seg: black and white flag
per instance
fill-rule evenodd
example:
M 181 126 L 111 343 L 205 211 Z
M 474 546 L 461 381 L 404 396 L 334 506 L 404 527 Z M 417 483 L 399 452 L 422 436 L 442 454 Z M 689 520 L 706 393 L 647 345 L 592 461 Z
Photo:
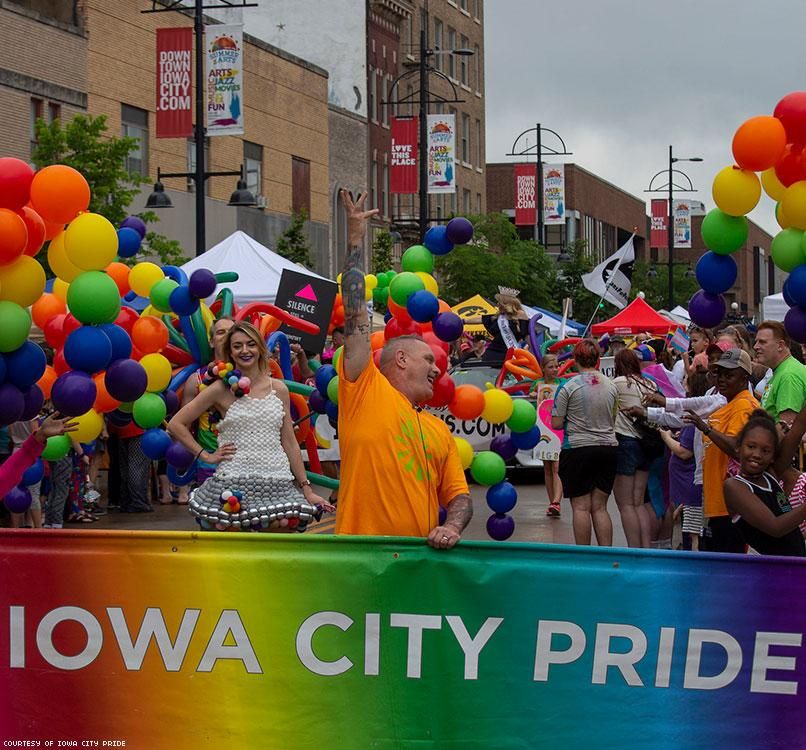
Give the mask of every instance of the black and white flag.
M 635 255 L 633 241 L 634 233 L 621 248 L 597 266 L 589 273 L 582 276 L 583 285 L 590 291 L 600 296 L 605 300 L 620 308 L 624 308 L 628 304 Z

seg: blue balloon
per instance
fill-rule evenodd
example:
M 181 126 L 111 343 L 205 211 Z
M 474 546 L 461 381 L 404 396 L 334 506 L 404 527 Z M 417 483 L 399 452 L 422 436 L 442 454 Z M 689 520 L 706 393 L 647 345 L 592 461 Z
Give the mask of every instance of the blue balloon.
M 783 284 L 782 288 L 782 292 L 783 298 L 786 304 L 790 307 L 796 307 L 797 303 L 789 291 L 788 278 Z
M 327 386 L 331 379 L 337 375 L 336 369 L 331 365 L 323 365 L 315 372 L 315 383 L 317 389 L 323 397 L 327 398 Z
M 20 484 L 27 486 L 33 485 L 41 481 L 44 475 L 44 462 L 38 458 L 24 473 Z
M 393 317 L 391 312 L 387 310 L 385 314 L 384 315 L 384 323 L 388 323 L 392 318 Z
M 326 413 L 332 424 L 337 423 L 338 417 L 338 406 L 334 402 L 328 401 L 326 405 Z
M 718 254 L 710 251 L 703 254 L 697 263 L 695 271 L 697 281 L 704 290 L 710 294 L 717 295 L 728 291 L 735 283 L 738 273 L 738 268 L 736 262 L 732 256 Z
M 413 293 L 408 299 L 406 305 L 407 310 L 412 319 L 419 323 L 425 323 L 431 321 L 439 312 L 439 300 L 433 293 L 427 290 L 420 290 Z
M 806 264 L 801 264 L 792 270 L 787 280 L 788 294 L 794 300 L 796 305 L 806 308 Z
M 533 426 L 530 430 L 520 433 L 512 432 L 511 437 L 512 443 L 520 450 L 530 450 L 536 446 L 540 440 L 540 431 L 537 426 Z
M 199 309 L 200 305 L 199 299 L 193 296 L 187 286 L 182 285 L 174 289 L 169 296 L 169 303 L 172 309 L 177 315 L 184 316 L 189 316 Z
M 487 490 L 486 497 L 487 503 L 490 509 L 496 513 L 503 514 L 509 512 L 515 505 L 517 501 L 517 492 L 514 486 L 510 483 L 506 481 L 501 482 L 492 486 Z
M 111 362 L 121 359 L 126 359 L 130 358 L 132 351 L 132 342 L 130 336 L 124 328 L 114 323 L 107 323 L 96 326 L 109 338 L 112 348 Z
M 5 357 L 0 353 L 0 384 L 6 381 L 7 369 Z
M 184 486 L 190 484 L 195 478 L 195 462 L 186 472 L 182 473 L 172 466 L 173 465 L 168 464 L 166 470 L 166 475 L 171 483 L 177 486 Z
M 172 442 L 171 438 L 165 430 L 158 428 L 152 428 L 145 431 L 141 437 L 141 446 L 144 454 L 151 460 L 161 460 Z
M 139 232 L 133 228 L 129 227 L 124 227 L 117 230 L 118 242 L 118 255 L 122 258 L 130 258 L 137 254 L 140 248 L 142 242 L 142 238 Z
M 85 325 L 71 332 L 66 339 L 64 346 L 64 357 L 70 367 L 74 370 L 78 370 L 91 374 L 104 370 L 109 364 L 112 358 L 112 344 L 105 332 L 98 327 Z
M 27 390 L 42 377 L 47 363 L 46 356 L 40 346 L 31 341 L 26 341 L 16 350 L 5 355 L 4 363 L 5 367 L 5 381 L 14 385 L 21 390 Z
M 326 414 L 327 397 L 323 396 L 318 390 L 313 390 L 310 395 L 308 401 L 309 408 L 313 411 L 319 414 Z
M 454 244 L 447 238 L 447 227 L 440 225 L 429 228 L 426 233 L 423 243 L 432 254 L 437 255 L 445 255 L 453 250 Z

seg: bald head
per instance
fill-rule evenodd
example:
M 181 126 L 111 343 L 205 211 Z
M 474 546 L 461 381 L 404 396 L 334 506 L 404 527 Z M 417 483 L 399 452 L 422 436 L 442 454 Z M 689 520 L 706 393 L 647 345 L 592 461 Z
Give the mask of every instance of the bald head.
M 435 365 L 435 356 L 430 346 L 418 336 L 402 336 L 390 340 L 383 348 L 380 359 L 380 370 L 393 386 L 402 393 L 414 404 L 424 403 L 433 397 L 433 384 L 440 372 Z
M 422 345 L 428 346 L 421 337 L 413 335 L 404 335 L 392 339 L 386 342 L 381 353 L 379 369 L 385 373 L 396 360 L 397 353 L 402 352 L 410 354 Z

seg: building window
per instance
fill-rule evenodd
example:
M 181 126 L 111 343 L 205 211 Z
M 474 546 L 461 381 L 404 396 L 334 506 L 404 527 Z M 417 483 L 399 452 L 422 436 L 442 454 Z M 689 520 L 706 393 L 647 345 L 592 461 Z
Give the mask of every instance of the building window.
M 463 189 L 462 196 L 462 208 L 465 215 L 469 215 L 471 211 L 471 191 L 468 189 Z
M 456 192 L 452 192 L 454 193 L 450 193 L 450 215 L 456 215 L 457 211 L 457 196 Z
M 243 160 L 246 176 L 247 189 L 255 196 L 262 194 L 262 180 L 263 148 L 261 145 L 246 141 L 243 141 Z
M 292 212 L 296 214 L 304 210 L 309 218 L 311 211 L 310 165 L 309 161 L 300 157 L 292 156 Z
M 460 80 L 462 84 L 467 85 L 469 84 L 468 75 L 468 59 L 466 55 L 460 55 Z M 469 40 L 466 36 L 462 35 L 460 48 L 465 49 L 469 49 Z
M 448 54 L 448 77 L 455 79 L 456 77 L 456 73 L 455 54 Z M 456 48 L 456 30 L 450 27 L 448 28 L 447 45 L 447 49 L 452 50 Z
M 480 47 L 477 43 L 474 47 L 474 56 L 475 78 L 475 88 L 477 92 L 482 92 L 481 62 Z
M 377 75 L 375 69 L 371 67 L 370 72 L 370 77 L 368 97 L 368 115 L 371 121 L 377 121 L 376 101 L 377 99 Z
M 462 10 L 467 11 L 468 9 L 468 0 L 460 0 L 459 5 L 459 6 Z
M 474 0 L 474 6 L 473 15 L 475 19 L 481 19 L 481 4 L 482 0 Z
M 470 147 L 469 143 L 470 139 L 470 116 L 466 114 L 462 114 L 461 148 L 461 157 L 463 163 L 468 163 L 470 158 Z
M 480 119 L 476 119 L 475 123 L 476 127 L 475 154 L 475 165 L 479 168 L 483 168 L 482 147 L 482 128 Z
M 378 179 L 377 181 L 378 166 L 377 157 L 374 155 L 371 163 L 370 182 L 369 208 L 371 209 L 378 208 Z
M 57 120 L 61 120 L 61 104 L 49 102 L 47 110 L 48 114 L 47 121 L 49 124 Z
M 433 48 L 439 52 L 443 49 L 443 24 L 441 20 L 435 18 L 434 23 L 434 39 Z M 434 66 L 437 71 L 442 71 L 443 67 L 443 60 L 442 62 L 443 55 L 437 53 L 434 57 Z
M 121 106 L 122 136 L 136 139 L 136 145 L 126 158 L 125 169 L 131 174 L 148 175 L 148 111 L 123 104 Z
M 479 215 L 483 214 L 482 213 L 482 197 L 481 193 L 477 193 L 476 196 L 476 213 Z
M 195 173 L 196 167 L 196 157 L 195 138 L 190 138 L 187 142 L 187 164 L 189 173 Z M 209 138 L 205 138 L 204 143 L 204 159 L 205 169 L 209 168 L 209 147 L 210 143 Z M 195 180 L 189 177 L 187 179 L 187 192 L 195 192 Z M 205 194 L 210 195 L 210 187 L 209 180 L 205 180 Z

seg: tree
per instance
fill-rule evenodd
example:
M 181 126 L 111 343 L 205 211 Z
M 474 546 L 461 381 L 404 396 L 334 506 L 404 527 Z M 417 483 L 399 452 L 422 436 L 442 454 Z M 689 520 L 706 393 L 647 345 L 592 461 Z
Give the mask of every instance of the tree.
M 305 231 L 305 223 L 308 214 L 303 210 L 294 213 L 291 223 L 278 239 L 275 249 L 277 253 L 294 263 L 301 264 L 307 268 L 311 267 L 310 249 Z
M 129 173 L 126 168 L 126 158 L 139 146 L 136 138 L 109 135 L 105 116 L 76 115 L 72 120 L 64 122 L 58 119 L 48 123 L 40 118 L 35 124 L 37 144 L 31 157 L 37 169 L 54 164 L 65 164 L 76 169 L 84 175 L 91 189 L 90 211 L 101 214 L 116 226 L 129 214 L 128 208 L 139 192 L 140 186 L 150 181 L 147 176 Z M 163 264 L 178 264 L 185 260 L 180 243 L 155 232 L 148 232 L 146 236 L 146 249 L 157 256 Z M 146 211 L 137 215 L 147 224 L 155 222 L 158 218 L 154 212 Z
M 390 232 L 386 230 L 382 230 L 377 233 L 372 247 L 372 258 L 371 265 L 373 274 L 381 273 L 389 270 L 393 268 L 392 251 L 394 243 Z
M 566 247 L 566 252 L 570 258 L 561 264 L 555 278 L 552 290 L 556 305 L 562 305 L 562 300 L 569 297 L 572 301 L 573 316 L 577 321 L 585 323 L 591 318 L 598 303 L 598 296 L 586 289 L 582 282 L 582 276 L 592 270 L 593 266 L 587 247 L 587 242 L 583 240 L 577 240 Z M 607 307 L 601 307 L 600 310 L 615 309 L 608 303 L 603 303 Z
M 664 264 L 651 264 L 646 261 L 640 260 L 635 262 L 632 284 L 632 296 L 636 296 L 640 290 L 644 292 L 646 302 L 656 309 L 666 309 L 668 304 L 668 266 Z M 689 267 L 678 263 L 673 265 L 674 293 L 674 298 L 672 306 L 681 305 L 686 306 L 690 298 L 699 288 L 699 284 L 693 275 L 687 276 Z M 655 273 L 650 273 L 653 268 Z

